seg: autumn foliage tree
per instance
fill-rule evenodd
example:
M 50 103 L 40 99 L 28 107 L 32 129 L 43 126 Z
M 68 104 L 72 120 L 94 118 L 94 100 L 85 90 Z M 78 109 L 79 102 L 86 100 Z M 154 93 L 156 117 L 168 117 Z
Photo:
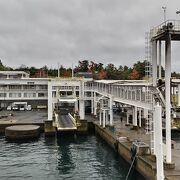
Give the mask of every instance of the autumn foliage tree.
M 129 80 L 138 80 L 140 76 L 137 70 L 135 69 L 133 69 L 131 73 L 129 75 Z
M 145 71 L 146 61 L 138 61 L 131 67 L 119 65 L 117 68 L 114 64 L 110 63 L 106 65 L 105 65 L 101 63 L 96 63 L 96 62 L 92 60 L 91 61 L 85 60 L 81 60 L 83 61 L 79 61 L 77 66 L 73 69 L 75 74 L 79 72 L 88 72 L 92 73 L 94 79 L 109 79 L 134 80 L 143 79 L 145 76 Z M 46 71 L 49 77 L 57 77 L 58 75 L 58 69 L 56 68 L 49 68 L 46 66 L 41 67 L 43 68 L 37 68 L 33 66 L 29 67 L 25 65 L 21 65 L 20 67 L 14 69 L 9 67 L 4 66 L 1 60 L 0 61 L 0 71 L 9 70 L 19 70 L 27 72 L 33 77 L 40 69 L 42 69 Z M 71 77 L 72 75 L 72 68 L 65 68 L 65 67 L 61 65 L 60 70 L 60 76 L 63 77 Z M 172 75 L 174 77 L 180 77 L 179 73 L 174 72 Z M 162 66 L 162 75 L 164 75 L 164 70 Z

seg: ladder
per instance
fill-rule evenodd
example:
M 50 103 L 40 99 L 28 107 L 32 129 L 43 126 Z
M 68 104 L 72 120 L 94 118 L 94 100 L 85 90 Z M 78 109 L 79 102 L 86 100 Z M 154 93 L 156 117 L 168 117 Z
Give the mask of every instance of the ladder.
M 149 134 L 150 136 L 150 143 L 151 153 L 154 153 L 154 138 L 153 121 L 153 100 L 152 89 L 150 87 L 152 84 L 152 51 L 152 47 L 151 42 L 152 32 L 150 31 L 151 32 L 146 32 L 145 37 L 145 61 L 146 59 L 145 73 L 149 86 L 146 87 L 145 94 L 145 102 L 149 104 L 151 104 L 151 110 L 148 111 L 148 114 L 146 118 L 145 127 L 146 134 Z

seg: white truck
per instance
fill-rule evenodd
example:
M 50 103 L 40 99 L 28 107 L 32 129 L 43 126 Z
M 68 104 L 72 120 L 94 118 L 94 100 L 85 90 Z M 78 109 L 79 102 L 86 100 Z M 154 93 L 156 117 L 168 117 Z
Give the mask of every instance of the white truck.
M 31 105 L 28 105 L 27 102 L 14 102 L 6 108 L 8 109 L 6 110 L 12 111 L 10 110 L 17 111 L 19 110 L 20 111 L 26 111 L 24 110 L 31 111 L 32 110 Z

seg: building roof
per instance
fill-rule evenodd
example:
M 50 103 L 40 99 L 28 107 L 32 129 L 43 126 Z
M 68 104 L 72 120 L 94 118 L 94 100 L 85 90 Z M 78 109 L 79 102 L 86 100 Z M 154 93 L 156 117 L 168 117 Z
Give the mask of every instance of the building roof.
M 94 80 L 94 82 L 106 84 L 110 84 L 119 82 L 121 80 Z
M 133 84 L 137 85 L 141 83 L 142 85 L 142 83 L 147 84 L 147 81 L 145 80 L 95 80 L 94 82 L 106 84 L 112 84 L 117 85 L 124 84 L 122 85 L 127 84 L 133 85 L 131 84 L 135 83 Z
M 19 74 L 26 74 L 28 77 L 29 74 L 23 71 L 0 71 L 0 74 L 10 75 Z

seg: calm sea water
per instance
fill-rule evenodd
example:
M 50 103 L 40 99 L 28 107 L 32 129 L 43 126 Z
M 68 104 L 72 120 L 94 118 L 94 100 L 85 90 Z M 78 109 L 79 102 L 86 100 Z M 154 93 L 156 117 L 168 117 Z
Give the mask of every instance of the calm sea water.
M 129 169 L 129 165 L 121 158 L 103 141 L 98 137 L 94 135 L 81 136 L 77 136 L 57 137 L 45 138 L 42 134 L 39 139 L 35 141 L 11 143 L 6 141 L 4 137 L 0 136 L 0 179 L 3 180 L 8 179 L 27 180 L 32 179 L 41 180 L 47 179 L 54 180 L 59 179 L 86 180 L 95 180 L 93 179 L 102 180 L 100 179 L 107 180 L 113 179 L 124 180 L 126 177 L 127 173 Z M 143 178 L 134 171 L 133 170 L 129 178 L 134 180 L 138 179 L 142 180 Z

